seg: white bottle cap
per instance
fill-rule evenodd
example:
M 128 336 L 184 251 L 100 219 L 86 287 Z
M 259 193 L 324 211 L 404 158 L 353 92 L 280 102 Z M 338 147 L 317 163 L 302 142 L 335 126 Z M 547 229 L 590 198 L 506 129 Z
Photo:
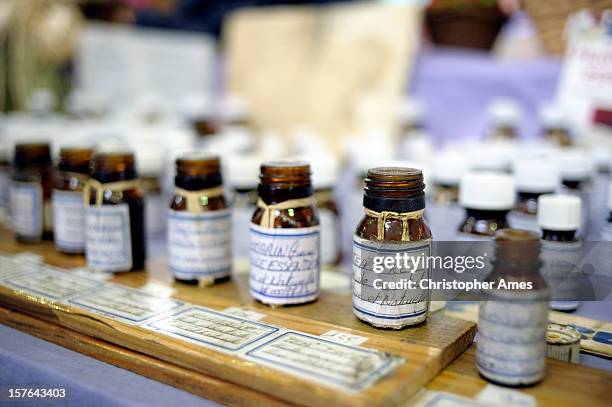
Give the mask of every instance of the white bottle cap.
M 513 99 L 505 98 L 497 98 L 490 103 L 488 109 L 489 118 L 491 125 L 498 126 L 503 126 L 514 127 L 518 125 L 522 115 L 520 107 Z
M 566 128 L 568 124 L 567 121 L 566 116 L 562 110 L 559 106 L 552 103 L 548 103 L 541 106 L 539 112 L 539 118 L 541 123 L 543 127 L 548 128 Z
M 518 192 L 535 193 L 551 193 L 556 191 L 560 183 L 560 172 L 556 161 L 549 159 L 535 158 L 519 158 L 513 161 L 513 170 L 515 177 L 516 185 Z
M 261 162 L 261 158 L 257 155 L 253 154 L 242 154 L 238 155 L 231 155 L 226 158 L 227 168 L 227 181 L 232 188 L 249 190 L 256 189 L 259 182 L 259 175 Z
M 331 154 L 322 153 L 318 155 L 310 155 L 301 157 L 302 159 L 310 164 L 312 175 L 312 182 L 315 189 L 323 189 L 334 188 L 337 182 L 339 173 L 339 163 L 335 156 Z
M 247 101 L 243 98 L 234 94 L 230 94 L 225 96 L 223 103 L 221 114 L 224 122 L 227 122 L 248 119 L 249 113 L 249 107 Z
M 459 200 L 461 205 L 466 208 L 484 210 L 510 210 L 514 206 L 516 193 L 515 182 L 512 176 L 504 174 L 492 172 L 470 172 L 465 174 L 461 179 L 460 186 L 460 195 Z
M 435 155 L 432 164 L 433 179 L 438 184 L 453 186 L 459 185 L 462 175 L 469 170 L 469 162 L 466 156 L 457 151 L 447 150 Z
M 590 178 L 594 170 L 592 161 L 586 152 L 579 148 L 564 148 L 558 150 L 556 156 L 561 175 L 563 181 L 583 181 Z
M 538 211 L 537 216 L 539 226 L 543 229 L 557 231 L 569 231 L 576 230 L 580 227 L 581 219 L 581 201 L 579 197 L 574 195 L 548 194 L 550 195 L 543 195 L 538 198 Z
M 518 147 L 517 143 L 510 141 L 493 141 L 489 142 L 467 144 L 466 154 L 471 155 L 472 167 L 477 170 L 505 172 L 511 170 L 512 159 L 516 154 Z
M 422 104 L 418 100 L 411 97 L 407 97 L 400 100 L 397 107 L 397 121 L 401 124 L 418 124 L 423 120 L 424 109 Z

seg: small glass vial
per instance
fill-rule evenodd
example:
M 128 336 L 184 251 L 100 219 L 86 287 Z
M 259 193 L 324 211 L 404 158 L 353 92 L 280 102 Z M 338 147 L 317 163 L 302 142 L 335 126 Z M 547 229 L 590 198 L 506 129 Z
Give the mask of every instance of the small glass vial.
M 522 115 L 521 110 L 517 103 L 514 100 L 505 98 L 500 98 L 492 101 L 488 107 L 489 123 L 490 129 L 489 134 L 489 138 L 493 140 L 507 140 L 516 139 L 518 136 L 518 128 Z
M 89 179 L 90 166 L 94 151 L 88 148 L 61 148 L 55 181 L 55 185 L 52 196 L 53 210 L 54 236 L 55 245 L 57 250 L 66 253 L 84 253 L 85 247 L 85 206 L 83 200 L 83 189 Z
M 576 192 L 589 193 L 589 182 L 593 174 L 594 166 L 587 153 L 577 148 L 565 148 L 557 151 L 556 155 L 564 188 L 570 192 Z
M 356 228 L 353 244 L 353 311 L 357 318 L 378 328 L 400 329 L 426 321 L 430 300 L 430 291 L 417 288 L 411 289 L 407 287 L 389 288 L 387 283 L 406 281 L 419 281 L 430 277 L 431 271 L 428 266 L 417 270 L 403 269 L 393 262 L 393 267 L 386 267 L 386 260 L 398 256 L 428 256 L 431 252 L 432 233 L 424 218 L 425 201 L 423 175 L 420 169 L 393 167 L 380 167 L 369 170 L 366 177 L 363 200 L 365 215 Z M 376 265 L 383 267 L 377 270 Z
M 542 126 L 542 132 L 544 139 L 556 145 L 566 147 L 572 145 L 572 138 L 566 118 L 560 107 L 553 105 L 544 105 L 540 110 L 540 119 Z
M 469 172 L 462 177 L 460 187 L 460 204 L 466 211 L 466 217 L 459 227 L 459 233 L 470 239 L 484 238 L 488 239 L 494 236 L 496 231 L 509 227 L 507 216 L 509 212 L 514 206 L 516 195 L 515 183 L 512 176 L 498 173 L 478 172 Z
M 452 151 L 445 151 L 434 156 L 433 165 L 433 178 L 435 183 L 434 190 L 434 202 L 439 205 L 445 205 L 456 204 L 459 199 L 459 186 L 462 175 L 468 170 L 469 164 L 466 157 L 458 152 Z
M 316 300 L 319 293 L 320 263 L 320 229 L 310 176 L 310 167 L 307 163 L 299 161 L 272 161 L 261 164 L 258 206 L 251 220 L 250 233 L 251 239 L 250 252 L 251 258 L 250 291 L 256 300 L 269 305 L 279 305 L 302 304 Z
M 52 230 L 52 216 L 51 195 L 53 187 L 53 179 L 51 162 L 50 147 L 47 143 L 16 144 L 10 185 L 10 212 L 13 226 L 18 242 L 37 242 L 42 239 L 51 240 L 53 235 Z
M 253 214 L 257 206 L 258 196 L 258 191 L 257 193 L 259 168 L 261 161 L 258 155 L 252 154 L 231 155 L 223 162 L 227 163 L 226 180 L 229 184 L 231 193 L 232 205 L 232 230 L 237 231 L 244 231 L 250 229 L 251 219 Z M 239 233 L 233 233 L 232 238 L 232 253 L 235 259 L 242 261 L 247 261 L 250 254 L 250 241 Z
M 545 159 L 541 158 L 527 158 L 514 161 L 514 173 L 517 191 L 518 191 L 518 200 L 514 210 L 525 215 L 535 216 L 537 212 L 538 197 L 544 194 L 550 194 L 556 192 L 560 185 L 560 173 L 554 161 Z
M 339 265 L 342 259 L 342 254 L 341 223 L 340 214 L 334 194 L 334 188 L 337 181 L 337 163 L 333 157 L 326 157 L 322 159 L 314 157 L 310 161 L 313 172 L 314 196 L 317 206 L 321 229 L 321 260 L 322 264 L 330 266 L 335 266 Z
M 548 290 L 545 282 L 539 274 L 540 264 L 540 238 L 537 232 L 518 229 L 502 229 L 495 234 L 495 259 L 493 263 L 493 271 L 487 280 L 493 284 L 493 288 L 484 292 L 485 299 L 480 306 L 478 325 L 477 369 L 484 378 L 492 382 L 506 386 L 518 386 L 535 384 L 544 378 L 546 353 L 546 334 L 548 323 Z
M 144 196 L 136 170 L 134 155 L 128 152 L 105 152 L 94 155 L 91 177 L 84 190 L 84 201 L 86 205 L 86 257 L 88 267 L 101 272 L 124 272 L 143 269 L 146 256 L 144 206 Z
M 194 153 L 181 156 L 176 160 L 175 194 L 171 201 L 168 216 L 168 240 L 170 268 L 177 281 L 189 284 L 209 285 L 230 278 L 232 264 L 231 241 L 231 213 L 224 195 L 220 159 L 215 156 L 203 155 Z
M 579 197 L 571 195 L 542 195 L 538 200 L 538 222 L 542 230 L 542 257 L 544 264 L 542 271 L 550 289 L 550 308 L 559 311 L 574 311 L 579 307 L 578 294 L 578 287 L 581 275 L 578 266 L 582 258 L 582 242 L 576 237 L 581 221 L 581 201 Z

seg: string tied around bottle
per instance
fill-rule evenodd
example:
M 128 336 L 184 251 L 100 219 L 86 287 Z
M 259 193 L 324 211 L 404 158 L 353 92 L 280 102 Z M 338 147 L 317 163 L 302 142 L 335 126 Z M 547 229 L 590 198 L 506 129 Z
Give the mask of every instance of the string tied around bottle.
M 211 188 L 198 190 L 193 190 L 193 191 L 180 188 L 175 188 L 175 194 L 185 199 L 187 212 L 198 213 L 204 212 L 203 205 L 207 205 L 208 199 L 223 196 L 224 192 L 223 185 Z
M 294 208 L 307 207 L 315 204 L 313 197 L 304 197 L 306 198 L 291 199 L 275 204 L 267 205 L 260 197 L 257 202 L 257 206 L 264 211 L 261 218 L 260 226 L 268 228 L 274 228 L 274 221 L 278 215 L 276 211 Z
M 365 215 L 372 217 L 377 218 L 377 240 L 383 240 L 384 238 L 385 224 L 388 219 L 396 219 L 402 221 L 402 241 L 410 241 L 409 226 L 409 220 L 422 218 L 424 214 L 424 209 L 408 212 L 400 212 L 384 211 L 378 212 L 364 207 Z

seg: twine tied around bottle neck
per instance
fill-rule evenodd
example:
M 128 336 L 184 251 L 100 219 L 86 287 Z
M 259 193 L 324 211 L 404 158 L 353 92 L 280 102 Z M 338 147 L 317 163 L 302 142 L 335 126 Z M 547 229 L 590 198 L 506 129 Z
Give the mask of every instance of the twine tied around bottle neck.
M 303 198 L 295 199 L 291 199 L 275 204 L 267 205 L 260 197 L 257 202 L 257 206 L 264 211 L 261 218 L 260 222 L 260 226 L 268 228 L 274 228 L 274 221 L 277 216 L 276 210 L 283 210 L 292 208 L 296 208 L 307 207 L 315 204 L 314 200 L 312 196 Z
M 208 199 L 223 196 L 224 192 L 223 186 L 218 186 L 211 188 L 191 191 L 180 188 L 175 188 L 175 194 L 185 199 L 186 203 L 186 208 L 188 212 L 196 213 L 200 213 L 204 211 L 202 205 L 201 197 L 205 197 Z
M 410 241 L 409 227 L 408 220 L 422 218 L 424 214 L 424 209 L 417 210 L 417 211 L 398 213 L 399 212 L 385 211 L 378 212 L 364 207 L 365 215 L 372 217 L 377 218 L 377 240 L 384 240 L 385 224 L 387 219 L 397 219 L 402 221 L 402 241 Z
M 59 174 L 65 178 L 76 178 L 81 185 L 85 186 L 85 185 L 90 179 L 89 175 L 82 173 L 71 171 L 65 171 L 61 170 L 63 171 L 59 171 Z
M 90 178 L 85 184 L 83 188 L 83 199 L 86 206 L 90 206 L 91 189 L 95 190 L 95 206 L 102 206 L 104 191 L 108 190 L 116 192 L 120 192 L 137 188 L 141 184 L 139 179 L 126 180 L 113 182 L 102 183 L 97 180 Z

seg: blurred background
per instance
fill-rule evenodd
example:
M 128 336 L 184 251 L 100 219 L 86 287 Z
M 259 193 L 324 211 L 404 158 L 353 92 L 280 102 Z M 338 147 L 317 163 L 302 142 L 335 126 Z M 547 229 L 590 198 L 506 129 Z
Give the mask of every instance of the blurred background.
M 86 144 L 101 149 L 130 149 L 135 151 L 140 174 L 148 193 L 147 214 L 150 233 L 163 233 L 165 210 L 173 185 L 173 159 L 184 150 L 201 149 L 222 156 L 226 188 L 235 195 L 236 213 L 244 203 L 245 212 L 236 219 L 249 222 L 260 162 L 272 158 L 301 155 L 311 161 L 316 189 L 333 191 L 332 229 L 327 238 L 350 246 L 350 235 L 361 214 L 361 180 L 368 167 L 393 164 L 412 165 L 424 169 L 428 198 L 435 200 L 434 185 L 457 185 L 461 174 L 471 168 L 511 172 L 514 159 L 545 156 L 590 176 L 609 170 L 612 151 L 612 0 L 388 0 L 384 1 L 176 0 L 2 0 L 0 8 L 0 156 L 6 175 L 15 142 L 48 140 L 56 153 L 63 145 Z M 440 237 L 451 240 L 456 221 L 440 218 L 431 225 Z M 603 223 L 606 201 L 598 198 L 594 223 Z M 603 177 L 601 196 L 606 196 L 607 183 Z M 333 249 L 327 262 L 339 260 Z

